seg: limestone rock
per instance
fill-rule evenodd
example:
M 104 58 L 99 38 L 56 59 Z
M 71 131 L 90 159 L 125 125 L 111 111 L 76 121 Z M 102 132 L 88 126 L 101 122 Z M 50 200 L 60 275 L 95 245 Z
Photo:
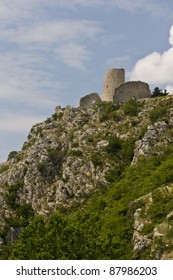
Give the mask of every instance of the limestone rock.
M 145 156 L 153 154 L 154 151 L 155 153 L 154 146 L 157 145 L 159 139 L 161 135 L 163 135 L 167 129 L 167 124 L 163 121 L 159 121 L 153 125 L 149 125 L 145 134 L 142 138 L 141 140 L 136 141 L 136 146 L 132 163 L 133 164 L 137 162 L 140 156 Z

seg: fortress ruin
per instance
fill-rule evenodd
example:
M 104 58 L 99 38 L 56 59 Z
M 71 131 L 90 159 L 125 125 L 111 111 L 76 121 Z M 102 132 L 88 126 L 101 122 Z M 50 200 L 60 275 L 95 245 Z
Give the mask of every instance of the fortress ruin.
M 89 107 L 98 102 L 103 101 L 110 101 L 114 103 L 123 103 L 128 102 L 131 98 L 140 99 L 151 98 L 151 92 L 147 83 L 140 81 L 131 81 L 125 82 L 125 70 L 122 68 L 110 68 L 106 73 L 104 78 L 103 89 L 101 97 L 101 99 L 97 93 L 93 93 L 81 98 L 80 105 L 80 106 L 85 108 Z
M 131 81 L 125 82 L 125 71 L 123 68 L 117 69 L 119 68 L 113 68 L 108 70 L 105 76 L 104 81 L 103 87 L 102 98 L 101 96 L 102 101 L 111 101 L 115 103 L 122 103 L 126 102 L 130 99 L 133 98 L 140 99 L 149 98 L 151 97 L 151 93 L 148 84 L 141 81 Z
M 113 101 L 113 96 L 115 88 L 117 88 L 122 84 L 125 82 L 125 70 L 123 68 L 119 69 L 115 68 L 111 68 L 113 69 L 109 69 L 106 74 L 104 80 L 102 96 L 101 97 L 102 101 Z

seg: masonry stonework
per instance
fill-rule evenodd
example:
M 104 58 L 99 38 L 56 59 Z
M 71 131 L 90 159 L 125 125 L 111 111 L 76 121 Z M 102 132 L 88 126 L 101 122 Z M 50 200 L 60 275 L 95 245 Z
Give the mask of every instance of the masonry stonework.
M 98 93 L 92 93 L 88 95 L 87 95 L 80 99 L 80 107 L 85 108 L 89 108 L 93 105 L 96 104 L 101 101 L 110 101 L 116 103 L 123 103 L 128 102 L 131 98 L 140 99 L 151 98 L 151 93 L 148 84 L 144 82 L 140 81 L 131 81 L 125 82 L 125 70 L 122 68 L 113 68 L 108 70 L 105 76 L 104 81 L 102 94 L 101 98 Z
M 151 97 L 151 93 L 149 87 L 150 86 L 146 83 L 141 81 L 130 81 L 121 85 L 117 88 L 114 89 L 113 100 L 114 103 L 124 103 L 128 101 L 132 98 L 140 99 L 149 98 Z
M 84 108 L 88 108 L 102 101 L 101 100 L 101 99 L 98 93 L 92 93 L 90 94 L 89 94 L 85 96 L 80 99 L 80 107 Z
M 117 69 L 119 68 L 111 68 L 113 69 L 109 69 L 106 74 L 104 80 L 103 88 L 102 97 L 101 96 L 102 101 L 113 101 L 113 97 L 115 89 L 125 82 L 125 70 L 123 68 Z

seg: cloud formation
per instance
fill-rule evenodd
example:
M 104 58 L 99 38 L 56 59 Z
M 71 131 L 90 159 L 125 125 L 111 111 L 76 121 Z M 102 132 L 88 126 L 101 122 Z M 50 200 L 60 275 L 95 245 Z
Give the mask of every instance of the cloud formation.
M 143 80 L 153 85 L 156 84 L 161 84 L 166 85 L 166 88 L 172 90 L 173 85 L 173 24 L 170 30 L 170 32 L 169 42 L 172 46 L 172 47 L 163 53 L 156 52 L 156 51 L 146 56 L 138 61 L 135 65 L 131 73 L 131 80 Z

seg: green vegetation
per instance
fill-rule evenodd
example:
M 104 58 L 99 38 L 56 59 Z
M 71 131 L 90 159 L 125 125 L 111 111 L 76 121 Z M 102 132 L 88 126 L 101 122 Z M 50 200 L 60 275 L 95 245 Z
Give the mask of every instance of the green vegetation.
M 55 165 L 61 164 L 62 158 L 62 154 L 61 149 L 50 149 L 50 147 L 47 151 L 48 153 L 48 157 L 51 162 Z
M 7 228 L 11 227 L 18 228 L 25 227 L 29 224 L 30 220 L 34 215 L 34 212 L 31 205 L 23 203 L 24 204 L 18 205 L 20 204 L 16 205 L 15 213 L 7 218 L 5 218 Z
M 42 174 L 42 175 L 47 174 L 47 164 L 43 161 L 42 161 L 38 163 L 37 166 L 38 171 Z
M 159 106 L 150 111 L 149 116 L 150 121 L 154 123 L 155 122 L 162 118 L 167 116 L 167 114 L 168 106 Z
M 161 106 L 157 98 L 154 102 L 158 102 L 156 107 L 149 112 L 149 119 L 140 126 L 141 130 L 133 134 L 138 123 L 138 118 L 135 118 L 144 104 L 133 99 L 125 104 L 120 105 L 104 102 L 97 107 L 99 114 L 100 121 L 108 121 L 112 125 L 113 121 L 123 120 L 123 131 L 129 126 L 132 132 L 130 137 L 121 139 L 118 135 L 116 130 L 101 137 L 101 133 L 92 134 L 86 139 L 92 153 L 82 150 L 79 141 L 75 139 L 75 128 L 68 137 L 73 143 L 67 156 L 86 157 L 91 161 L 95 168 L 101 170 L 105 167 L 106 163 L 113 168 L 106 175 L 107 185 L 95 183 L 96 187 L 92 196 L 86 195 L 85 200 L 82 205 L 75 204 L 67 207 L 63 206 L 56 209 L 53 213 L 46 217 L 35 215 L 31 205 L 19 202 L 18 195 L 23 186 L 23 180 L 9 186 L 3 186 L 7 188 L 6 201 L 12 214 L 5 220 L 7 226 L 0 232 L 0 236 L 4 241 L 10 227 L 20 230 L 19 239 L 10 245 L 7 241 L 1 248 L 0 259 L 34 259 L 39 260 L 44 259 L 57 260 L 72 259 L 76 260 L 87 259 L 104 259 L 155 259 L 155 252 L 160 253 L 173 249 L 173 228 L 173 146 L 171 142 L 165 149 L 160 148 L 161 153 L 146 158 L 141 156 L 137 164 L 131 165 L 135 147 L 135 141 L 143 137 L 150 122 L 166 119 L 169 106 L 169 101 L 165 98 Z M 40 173 L 52 179 L 61 167 L 63 159 L 62 147 L 55 149 L 47 149 L 47 161 L 40 161 L 37 166 Z M 145 222 L 140 234 L 151 238 L 153 243 L 148 247 L 137 253 L 133 251 L 134 214 L 138 208 L 142 208 L 138 218 Z M 156 238 L 153 234 L 154 228 L 164 228 L 165 236 Z M 100 140 L 107 140 L 109 145 L 94 149 Z M 147 205 L 148 196 L 152 197 L 152 201 Z M 57 114 L 51 118 L 57 120 Z M 167 249 L 164 244 L 169 244 Z
M 18 151 L 13 151 L 9 153 L 7 161 L 8 160 L 9 161 L 11 159 L 16 157 L 18 153 L 16 152 Z
M 173 149 L 171 145 L 164 154 L 152 157 L 148 159 L 141 159 L 137 165 L 128 167 L 120 177 L 118 181 L 113 182 L 108 189 L 101 189 L 90 199 L 83 209 L 73 208 L 58 211 L 52 214 L 49 218 L 45 219 L 41 216 L 36 216 L 29 225 L 22 230 L 20 237 L 15 243 L 8 254 L 8 259 L 131 259 L 136 258 L 145 259 L 150 258 L 148 248 L 144 249 L 137 257 L 133 252 L 133 244 L 132 240 L 133 232 L 133 212 L 140 206 L 141 208 L 143 204 L 133 203 L 136 199 L 152 191 L 154 201 L 148 210 L 148 212 L 151 222 L 145 225 L 142 231 L 143 235 L 152 234 L 154 227 L 168 212 L 173 210 L 173 195 L 168 195 L 166 191 L 157 190 L 162 185 L 173 183 Z M 108 151 L 122 153 L 122 148 L 123 144 L 116 139 L 114 143 L 112 139 L 108 147 Z M 172 238 L 172 231 L 168 231 L 167 238 Z M 96 158 L 95 164 L 99 164 Z M 172 218 L 169 222 L 172 223 Z
M 68 156 L 74 156 L 79 157 L 83 156 L 83 152 L 81 150 L 77 149 L 72 149 L 74 150 L 70 150 L 68 154 Z
M 10 168 L 9 167 L 9 166 L 5 164 L 4 164 L 0 166 L 0 174 L 1 174 Z
M 98 153 L 94 153 L 93 155 L 92 153 L 91 160 L 95 167 L 100 166 L 104 165 L 103 164 L 103 161 L 100 154 Z
M 167 92 L 167 90 L 161 91 L 163 90 L 159 89 L 159 87 L 155 87 L 152 93 L 151 97 L 154 98 L 155 97 L 166 96 L 170 93 Z
M 98 105 L 99 115 L 100 121 L 103 122 L 111 119 L 118 122 L 121 120 L 121 116 L 119 112 L 118 111 L 120 107 L 120 104 L 115 104 L 111 102 L 102 102 L 102 103 Z
M 154 228 L 154 224 L 152 223 L 146 223 L 143 228 L 141 233 L 143 234 L 141 235 L 145 235 L 152 234 Z
M 127 102 L 123 104 L 123 108 L 122 106 L 125 115 L 128 116 L 137 116 L 140 111 L 141 106 L 142 108 L 142 103 L 141 103 L 135 99 L 133 98 L 131 99 Z
M 9 206 L 14 209 L 17 207 L 17 201 L 16 203 L 17 195 L 18 190 L 22 188 L 24 183 L 23 180 L 20 180 L 15 183 L 15 184 L 8 186 L 6 196 L 6 201 Z

